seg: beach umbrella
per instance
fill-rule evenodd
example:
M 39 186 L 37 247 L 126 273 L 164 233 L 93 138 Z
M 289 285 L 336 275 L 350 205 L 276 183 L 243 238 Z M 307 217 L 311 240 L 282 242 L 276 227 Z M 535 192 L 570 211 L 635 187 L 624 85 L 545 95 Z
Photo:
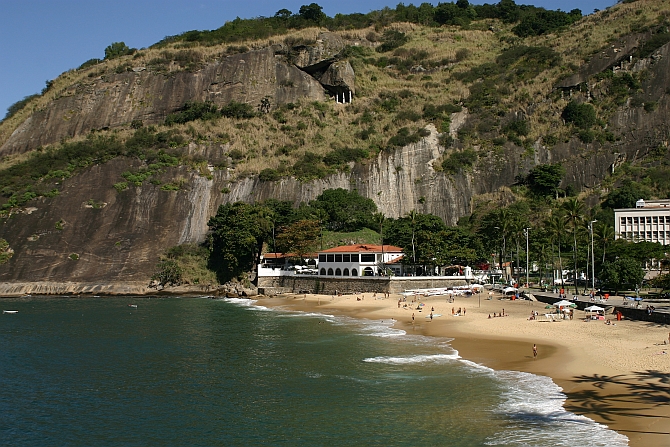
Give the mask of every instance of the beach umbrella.
M 585 310 L 586 311 L 591 312 L 595 312 L 604 311 L 605 309 L 595 305 L 591 305 L 593 306 L 586 307 Z
M 502 290 L 502 292 L 503 294 L 514 293 L 518 291 L 518 289 L 513 287 L 507 287 Z
M 552 305 L 548 305 L 544 307 L 546 308 L 544 309 L 550 309 L 554 307 Z
M 574 303 L 566 300 L 562 300 L 553 304 L 554 307 L 567 307 L 574 306 Z

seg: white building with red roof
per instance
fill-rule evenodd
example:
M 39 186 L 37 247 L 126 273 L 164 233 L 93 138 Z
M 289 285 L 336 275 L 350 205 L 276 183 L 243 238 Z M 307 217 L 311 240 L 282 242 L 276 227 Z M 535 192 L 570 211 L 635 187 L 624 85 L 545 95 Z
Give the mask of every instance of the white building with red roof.
M 388 245 L 357 244 L 331 248 L 318 252 L 318 268 L 320 276 L 337 276 L 341 277 L 354 276 L 378 276 L 382 273 L 384 268 L 392 270 L 395 275 L 402 276 L 402 265 L 399 261 L 403 258 L 403 249 L 399 247 Z

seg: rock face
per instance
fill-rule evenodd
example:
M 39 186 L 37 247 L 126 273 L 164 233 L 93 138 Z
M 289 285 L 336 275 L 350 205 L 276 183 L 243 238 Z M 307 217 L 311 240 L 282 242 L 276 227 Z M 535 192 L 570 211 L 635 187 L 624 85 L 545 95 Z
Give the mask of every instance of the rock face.
M 69 281 L 81 283 L 135 281 L 148 281 L 163 250 L 177 244 L 202 242 L 206 238 L 208 220 L 222 203 L 238 201 L 254 202 L 272 198 L 292 201 L 296 204 L 314 199 L 325 190 L 333 188 L 357 189 L 361 195 L 372 198 L 386 217 L 399 217 L 412 210 L 438 215 L 450 224 L 455 224 L 458 218 L 470 212 L 473 198 L 479 194 L 491 193 L 510 183 L 516 174 L 537 164 L 573 158 L 577 160 L 569 171 L 576 181 L 606 174 L 616 156 L 606 151 L 595 150 L 587 155 L 596 161 L 581 164 L 582 149 L 577 145 L 547 151 L 538 146 L 538 159 L 521 159 L 522 149 L 510 149 L 509 158 L 488 160 L 475 172 L 448 177 L 431 167 L 445 150 L 438 142 L 437 130 L 429 125 L 430 135 L 420 141 L 389 154 L 380 154 L 377 159 L 367 165 L 352 165 L 350 173 L 340 173 L 321 180 L 305 183 L 289 178 L 274 182 L 264 182 L 252 177 L 230 183 L 232 179 L 228 171 L 213 171 L 213 178 L 209 180 L 184 167 L 166 173 L 167 178 L 182 177 L 187 180 L 187 190 L 163 191 L 157 186 L 147 183 L 118 193 L 113 187 L 121 173 L 129 168 L 127 160 L 116 159 L 104 165 L 91 167 L 81 175 L 65 180 L 60 196 L 31 203 L 31 211 L 13 215 L 0 228 L 0 237 L 5 238 L 15 252 L 9 263 L 0 267 L 0 281 Z M 194 145 L 188 148 L 193 154 L 202 151 Z M 105 205 L 96 208 L 88 206 L 91 201 Z M 220 190 L 230 186 L 230 192 L 224 195 Z
M 355 74 L 352 67 L 348 61 L 338 61 L 331 64 L 321 77 L 319 79 L 320 83 L 331 93 L 335 95 L 339 95 L 348 96 L 350 91 L 353 95 L 355 92 Z
M 325 61 L 333 61 L 346 45 L 342 38 L 335 34 L 326 32 L 319 34 L 315 44 L 303 45 L 297 46 L 292 49 L 293 54 L 292 61 L 297 67 L 304 69 L 308 67 L 317 65 Z
M 389 217 L 399 217 L 412 210 L 438 215 L 451 225 L 471 211 L 476 196 L 495 193 L 514 182 L 515 177 L 541 163 L 561 162 L 567 168 L 567 182 L 582 188 L 606 177 L 614 164 L 634 158 L 670 139 L 670 105 L 666 91 L 670 84 L 670 45 L 664 46 L 647 64 L 648 73 L 642 88 L 659 105 L 652 114 L 641 108 L 622 108 L 608 124 L 625 139 L 605 148 L 596 142 L 586 145 L 575 139 L 547 148 L 536 142 L 532 156 L 526 149 L 507 144 L 502 152 L 482 155 L 475 171 L 450 176 L 433 169 L 433 163 L 443 155 L 445 148 L 439 145 L 437 129 L 429 125 L 430 134 L 418 142 L 392 152 L 384 152 L 367 164 L 351 164 L 349 171 L 305 184 L 290 178 L 268 183 L 251 176 L 237 181 L 227 170 L 214 170 L 210 180 L 185 167 L 173 167 L 165 173 L 166 179 L 185 178 L 186 190 L 166 191 L 148 183 L 118 193 L 113 187 L 123 171 L 139 168 L 129 160 L 120 158 L 87 169 L 82 174 L 64 181 L 60 196 L 31 202 L 30 207 L 0 223 L 0 237 L 8 241 L 15 254 L 7 264 L 0 266 L 0 282 L 70 281 L 86 284 L 117 282 L 148 282 L 161 253 L 171 245 L 202 242 L 206 238 L 208 220 L 222 203 L 241 201 L 253 202 L 273 198 L 300 203 L 314 199 L 327 188 L 357 189 L 360 194 L 374 200 L 380 211 Z M 181 72 L 168 79 L 145 71 L 120 74 L 74 86 L 72 95 L 61 98 L 26 121 L 3 146 L 0 155 L 17 153 L 95 128 L 116 126 L 138 118 L 147 123 L 163 121 L 165 114 L 189 100 L 209 100 L 222 105 L 233 99 L 254 104 L 268 94 L 278 103 L 304 98 L 325 99 L 325 89 L 312 75 L 285 62 L 273 48 L 232 56 L 193 73 Z M 223 147 L 190 145 L 187 152 L 213 161 L 225 151 Z M 326 78 L 335 87 L 341 80 L 348 86 L 346 63 L 328 62 L 328 67 L 335 66 Z M 467 122 L 467 112 L 452 117 L 453 130 Z M 284 80 L 290 80 L 294 87 L 287 88 Z M 310 55 L 306 63 L 316 60 Z M 91 208 L 90 203 L 103 204 Z
M 0 148 L 0 157 L 23 152 L 98 129 L 117 127 L 141 119 L 146 125 L 162 122 L 168 114 L 180 108 L 188 101 L 211 101 L 220 106 L 233 100 L 257 106 L 263 97 L 270 96 L 272 104 L 282 104 L 304 98 L 312 100 L 325 100 L 326 93 L 322 85 L 309 74 L 286 62 L 282 56 L 276 55 L 273 48 L 269 48 L 231 56 L 207 65 L 197 72 L 179 72 L 167 77 L 147 71 L 131 72 L 99 77 L 90 81 L 73 85 L 64 96 L 54 101 L 45 109 L 35 113 L 14 131 L 10 138 Z

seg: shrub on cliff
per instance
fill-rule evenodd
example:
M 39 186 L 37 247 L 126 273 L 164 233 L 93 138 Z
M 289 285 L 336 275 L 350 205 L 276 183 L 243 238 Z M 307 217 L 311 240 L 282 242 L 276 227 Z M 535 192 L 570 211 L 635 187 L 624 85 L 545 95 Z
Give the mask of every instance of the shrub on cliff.
M 572 100 L 564 109 L 561 116 L 565 121 L 583 129 L 587 129 L 595 124 L 597 119 L 595 110 L 592 105 L 584 103 L 580 104 Z

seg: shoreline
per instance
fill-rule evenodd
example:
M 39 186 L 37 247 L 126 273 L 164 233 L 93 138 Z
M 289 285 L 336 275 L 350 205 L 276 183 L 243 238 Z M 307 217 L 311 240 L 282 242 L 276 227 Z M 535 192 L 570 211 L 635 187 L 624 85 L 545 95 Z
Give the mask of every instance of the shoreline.
M 412 303 L 410 298 L 398 308 L 399 294 L 385 299 L 367 294 L 338 296 L 304 294 L 275 297 L 255 297 L 260 305 L 343 315 L 367 319 L 395 319 L 395 326 L 410 333 L 453 339 L 450 343 L 462 358 L 499 370 L 516 370 L 550 377 L 561 388 L 567 397 L 563 407 L 573 413 L 586 416 L 628 437 L 630 446 L 666 447 L 670 429 L 670 345 L 662 345 L 670 330 L 669 326 L 626 320 L 608 326 L 599 321 L 582 322 L 584 311 L 575 311 L 574 320 L 556 321 L 542 321 L 546 304 L 539 302 L 501 300 L 495 295 L 492 300 L 476 297 L 456 297 L 453 303 L 447 303 L 445 296 L 423 298 Z M 451 317 L 451 309 L 466 308 L 465 316 Z M 540 313 L 540 320 L 528 320 L 531 310 Z M 534 359 L 532 353 L 533 342 L 538 346 L 538 358 Z M 504 307 L 505 317 L 487 318 L 492 313 L 500 314 Z M 427 318 L 432 308 L 436 316 L 431 320 Z M 417 310 L 419 301 L 425 304 L 421 311 Z

